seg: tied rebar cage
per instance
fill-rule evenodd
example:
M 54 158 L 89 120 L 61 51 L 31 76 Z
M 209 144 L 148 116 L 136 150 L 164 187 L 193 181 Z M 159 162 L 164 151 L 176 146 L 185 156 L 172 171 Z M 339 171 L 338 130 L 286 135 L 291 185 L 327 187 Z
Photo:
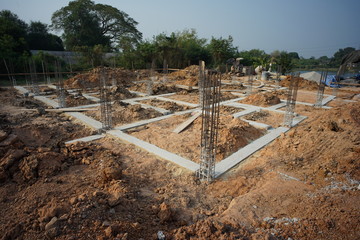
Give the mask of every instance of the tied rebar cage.
M 205 62 L 203 61 L 199 61 L 199 79 L 198 83 L 199 87 L 199 104 L 202 108 L 203 98 L 204 89 L 205 69 Z
M 210 182 L 214 180 L 215 176 L 215 169 L 216 149 L 218 134 L 220 100 L 221 92 L 220 94 L 221 82 L 221 74 L 214 72 L 208 72 L 204 74 L 203 96 L 202 107 L 202 117 L 201 140 L 201 144 L 200 167 L 196 174 L 199 180 L 204 181 Z
M 57 85 L 57 89 L 58 103 L 60 108 L 65 108 L 67 104 L 66 103 L 66 91 L 64 87 L 64 81 L 62 75 L 61 65 L 57 60 L 55 63 L 55 76 L 58 84 Z
M 317 95 L 317 99 L 315 104 L 313 105 L 317 108 L 321 108 L 322 106 L 323 97 L 325 88 L 325 84 L 328 72 L 326 71 L 327 72 L 322 71 L 320 79 L 319 84 Z
M 35 62 L 32 60 L 29 61 L 29 66 L 31 82 L 31 89 L 35 96 L 38 96 L 40 91 L 39 89 L 37 76 Z
M 299 73 L 295 74 L 291 74 L 290 86 L 289 87 L 287 95 L 286 111 L 284 117 L 284 123 L 283 125 L 287 127 L 291 127 L 294 116 L 294 112 L 296 103 L 297 93 L 300 79 L 299 77 Z
M 338 75 L 335 76 L 335 81 L 333 83 L 332 95 L 336 97 L 337 97 L 338 90 L 339 88 L 340 76 Z
M 104 71 L 99 72 L 100 84 L 100 105 L 101 113 L 102 131 L 110 130 L 112 127 L 111 103 L 110 94 L 109 87 L 108 89 L 106 78 Z
M 283 68 L 279 65 L 278 67 L 277 65 L 277 70 L 275 84 L 276 84 L 275 87 L 277 89 L 281 88 L 280 87 L 280 77 L 282 69 Z
M 253 71 L 252 66 L 250 66 L 248 70 L 248 85 L 246 91 L 246 96 L 248 96 L 252 94 L 253 80 L 253 73 L 252 75 Z

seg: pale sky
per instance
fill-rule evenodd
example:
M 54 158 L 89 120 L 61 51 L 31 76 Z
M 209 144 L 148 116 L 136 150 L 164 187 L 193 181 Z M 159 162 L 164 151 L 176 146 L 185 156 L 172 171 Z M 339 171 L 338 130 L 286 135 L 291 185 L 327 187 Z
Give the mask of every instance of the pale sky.
M 325 55 L 331 57 L 339 48 L 352 47 L 360 50 L 360 29 L 359 22 L 360 0 L 217 0 L 177 0 L 94 0 L 94 2 L 113 6 L 125 12 L 139 23 L 138 30 L 143 33 L 144 39 L 152 39 L 153 36 L 163 32 L 168 33 L 194 28 L 197 32 L 199 37 L 209 39 L 213 36 L 227 38 L 230 34 L 234 40 L 234 45 L 240 50 L 260 49 L 270 53 L 275 50 L 295 51 L 305 58 L 313 56 L 318 57 Z M 28 23 L 32 21 L 39 21 L 50 24 L 52 13 L 68 4 L 69 0 L 0 0 L 0 10 L 7 9 L 18 15 L 18 17 Z

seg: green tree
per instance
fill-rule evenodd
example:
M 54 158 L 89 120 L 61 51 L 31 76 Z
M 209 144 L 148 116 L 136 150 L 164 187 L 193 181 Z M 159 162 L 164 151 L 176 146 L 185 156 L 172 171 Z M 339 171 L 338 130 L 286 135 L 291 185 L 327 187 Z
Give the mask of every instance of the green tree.
M 22 67 L 24 61 L 29 55 L 28 47 L 26 42 L 27 30 L 27 24 L 23 21 L 19 19 L 17 15 L 8 10 L 4 10 L 0 12 L 0 58 L 1 62 L 0 66 L 0 72 L 5 73 L 7 72 L 4 60 L 7 62 L 7 66 L 11 72 L 16 72 L 23 68 Z
M 64 49 L 63 44 L 61 38 L 55 35 L 48 32 L 48 27 L 46 24 L 39 22 L 31 22 L 28 29 L 27 44 L 28 42 L 29 49 L 36 50 L 46 50 L 63 51 Z
M 212 57 L 212 63 L 214 67 L 217 66 L 224 65 L 227 59 L 234 57 L 237 51 L 237 48 L 233 46 L 233 39 L 230 35 L 226 40 L 221 37 L 217 39 L 213 37 L 207 47 Z
M 243 58 L 242 63 L 247 66 L 253 66 L 255 67 L 261 65 L 264 67 L 266 67 L 270 62 L 270 55 L 266 54 L 265 51 L 258 49 L 251 49 L 253 50 L 246 51 L 242 51 L 238 53 L 238 56 L 242 58 Z
M 333 67 L 339 67 L 343 58 L 343 57 L 352 52 L 355 51 L 355 48 L 351 47 L 347 47 L 343 49 L 340 49 L 336 52 L 335 52 L 331 62 Z
M 68 6 L 64 7 L 57 11 L 52 16 L 52 28 L 56 30 L 62 30 L 64 42 L 67 49 L 71 50 L 78 46 L 85 46 L 92 47 L 99 44 L 106 47 L 121 48 L 118 43 L 124 38 L 131 39 L 134 44 L 141 40 L 142 35 L 136 28 L 137 22 L 131 18 L 125 13 L 108 5 L 96 4 L 90 0 L 77 0 L 69 2 Z
M 285 74 L 291 72 L 294 66 L 293 59 L 293 55 L 285 51 L 281 51 L 279 55 L 275 60 L 276 65 L 281 67 L 281 74 Z

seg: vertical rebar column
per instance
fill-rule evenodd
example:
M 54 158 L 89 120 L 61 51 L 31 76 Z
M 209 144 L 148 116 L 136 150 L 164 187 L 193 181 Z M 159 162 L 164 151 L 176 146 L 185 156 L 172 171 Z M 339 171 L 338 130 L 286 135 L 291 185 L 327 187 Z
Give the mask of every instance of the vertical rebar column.
M 150 73 L 150 77 L 148 81 L 147 82 L 147 93 L 148 95 L 152 95 L 153 93 L 153 84 L 155 80 L 155 60 L 153 60 L 151 66 Z
M 167 61 L 168 60 L 164 59 L 163 64 L 163 73 L 164 75 L 163 80 L 164 82 L 168 82 L 168 76 L 167 78 L 168 72 L 168 66 Z
M 39 89 L 37 77 L 36 71 L 36 67 L 34 62 L 35 61 L 31 60 L 29 62 L 30 75 L 31 79 L 31 87 L 32 91 L 36 97 L 37 96 L 39 95 Z
M 115 87 L 117 86 L 117 81 L 116 74 L 113 74 L 110 76 L 112 81 L 112 86 Z
M 248 85 L 246 91 L 246 96 L 250 95 L 252 94 L 253 78 L 252 70 L 252 66 L 250 66 L 248 70 Z
M 218 133 L 219 117 L 220 101 L 220 97 L 221 75 L 217 73 L 209 72 L 205 75 L 203 90 L 202 113 L 201 143 L 200 167 L 196 174 L 199 180 L 204 181 L 211 182 L 215 177 L 215 171 L 216 149 Z
M 13 75 L 11 75 L 11 78 L 13 86 L 16 86 L 17 84 L 17 82 L 15 76 Z M 12 61 L 10 59 L 10 72 L 13 74 L 14 74 L 14 66 Z
M 275 85 L 276 87 L 274 88 L 279 89 L 280 87 L 280 77 L 282 69 L 282 68 L 281 66 L 277 66 L 277 72 L 276 76 Z
M 199 61 L 199 79 L 198 83 L 199 91 L 199 104 L 202 108 L 203 98 L 204 89 L 205 73 L 205 62 L 203 61 Z
M 341 76 L 337 75 L 335 77 L 335 82 L 333 82 L 333 86 L 332 93 L 333 96 L 337 97 L 338 89 L 339 87 L 340 77 Z
M 317 99 L 315 104 L 313 105 L 317 108 L 321 108 L 322 106 L 323 96 L 325 88 L 325 84 L 327 76 L 327 72 L 322 71 L 320 79 L 319 84 L 317 95 Z
M 297 92 L 300 78 L 299 77 L 299 73 L 297 74 L 292 74 L 291 76 L 290 85 L 288 90 L 287 97 L 286 111 L 284 117 L 284 126 L 289 127 L 291 127 L 294 116 L 295 105 L 296 105 Z
M 100 82 L 100 105 L 101 113 L 102 131 L 110 130 L 112 127 L 112 123 L 111 106 L 111 102 L 109 89 L 107 85 L 107 80 L 105 74 L 103 70 L 101 70 L 99 74 Z
M 57 90 L 58 102 L 59 108 L 65 108 L 67 104 L 66 103 L 66 91 L 64 87 L 64 81 L 62 76 L 62 72 L 61 65 L 59 62 L 60 61 L 55 61 L 55 77 L 57 81 Z

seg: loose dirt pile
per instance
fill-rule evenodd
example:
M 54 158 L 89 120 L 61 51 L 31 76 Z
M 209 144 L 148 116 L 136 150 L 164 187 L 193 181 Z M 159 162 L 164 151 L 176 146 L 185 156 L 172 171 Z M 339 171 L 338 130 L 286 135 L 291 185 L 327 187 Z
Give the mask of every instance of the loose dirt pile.
M 169 93 L 181 91 L 182 90 L 178 88 L 174 85 L 167 85 L 159 83 L 155 83 L 152 88 L 153 94 L 156 95 Z M 130 87 L 129 89 L 133 91 L 139 91 L 137 92 L 147 93 L 147 88 L 148 84 L 146 83 L 139 83 Z
M 136 97 L 136 95 L 132 93 L 127 89 L 126 88 L 117 86 L 118 87 L 111 87 L 110 91 L 111 95 L 112 101 L 119 100 L 127 99 Z
M 151 99 L 147 100 L 144 100 L 140 102 L 146 104 L 153 106 L 165 109 L 170 111 L 171 112 L 175 112 L 187 110 L 191 109 L 193 108 L 188 106 L 182 105 L 180 105 L 174 102 L 164 101 L 159 100 L 155 99 Z
M 243 117 L 245 118 L 245 119 L 258 122 L 261 123 L 263 123 L 273 127 L 274 128 L 276 128 L 282 125 L 284 117 L 284 114 L 282 114 L 270 111 L 261 111 L 257 112 L 254 112 Z
M 69 93 L 66 97 L 66 107 L 74 107 L 84 105 L 88 105 L 94 103 L 94 102 L 84 97 L 81 92 L 78 92 L 78 93 L 74 95 L 70 94 Z
M 241 101 L 242 103 L 249 104 L 257 106 L 262 106 L 266 107 L 268 106 L 275 105 L 281 102 L 279 97 L 278 97 L 276 92 L 258 92 L 260 93 L 253 94 L 249 96 L 242 100 Z
M 318 84 L 316 82 L 307 80 L 300 77 L 298 77 L 299 79 L 299 88 L 303 89 L 314 90 L 318 89 Z M 290 85 L 291 76 L 286 76 L 286 78 L 279 82 L 282 87 L 289 87 Z
M 176 80 L 188 79 L 189 78 L 194 77 L 198 77 L 199 71 L 199 66 L 197 65 L 192 65 L 188 67 L 187 67 L 184 69 L 174 72 L 170 73 L 169 76 L 170 77 Z
M 355 103 L 329 110 L 318 110 L 312 114 L 308 120 L 276 140 L 263 151 L 256 155 L 239 171 L 238 176 L 248 176 L 250 168 L 259 180 L 256 189 L 249 191 L 245 190 L 251 181 L 248 177 L 243 184 L 244 193 L 239 193 L 233 200 L 229 207 L 222 215 L 222 220 L 234 223 L 243 223 L 248 226 L 252 225 L 274 233 L 284 238 L 301 239 L 340 239 L 344 238 L 348 239 L 359 238 L 359 225 L 360 213 L 357 203 L 360 198 L 359 190 L 360 178 L 359 148 L 360 140 L 359 103 Z M 218 188 L 226 186 L 219 184 Z
M 147 119 L 156 118 L 154 117 L 162 116 L 162 114 L 152 109 L 148 109 L 142 108 L 140 104 L 133 105 L 125 103 L 116 100 L 112 106 L 112 121 L 115 126 Z M 85 114 L 97 120 L 97 121 L 101 121 L 101 117 L 100 108 L 98 110 L 94 111 L 87 111 Z
M 180 155 L 193 161 L 199 162 L 200 156 L 200 150 L 199 146 L 200 142 L 201 122 L 201 118 L 196 119 L 189 127 L 179 134 L 172 132 L 176 127 L 189 118 L 189 114 L 184 116 L 177 116 L 157 122 L 149 124 L 145 128 L 131 130 L 131 135 L 153 144 L 159 147 Z M 232 116 L 221 116 L 220 119 L 216 160 L 220 161 L 254 140 L 262 136 L 265 132 L 262 130 L 257 129 L 245 122 L 238 119 L 233 119 Z
M 96 68 L 86 73 L 79 74 L 65 81 L 64 84 L 66 88 L 93 88 L 99 86 L 100 76 L 100 72 L 103 71 L 108 82 L 108 84 L 111 84 L 113 79 L 117 80 L 116 81 L 117 85 L 126 85 L 132 82 L 136 77 L 135 73 L 129 70 L 120 69 L 116 68 L 109 68 L 106 67 L 102 68 Z

